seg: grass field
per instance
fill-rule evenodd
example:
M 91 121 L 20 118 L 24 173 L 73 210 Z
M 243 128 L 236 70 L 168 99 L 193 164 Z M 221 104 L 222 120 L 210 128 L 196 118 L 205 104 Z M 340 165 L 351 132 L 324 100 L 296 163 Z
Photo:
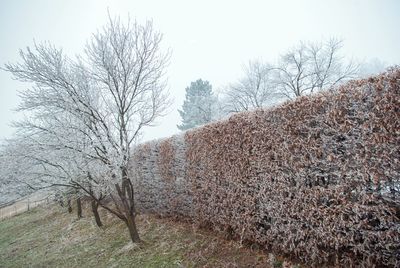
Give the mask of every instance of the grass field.
M 124 224 L 111 216 L 101 211 L 104 227 L 98 228 L 95 224 L 93 218 L 86 212 L 83 219 L 77 220 L 75 214 L 69 214 L 56 206 L 46 207 L 40 207 L 11 218 L 0 221 L 0 267 L 282 267 L 282 262 L 277 260 L 271 262 L 271 256 L 259 250 L 243 246 L 237 241 L 228 241 L 214 233 L 204 230 L 199 230 L 186 223 L 178 222 L 147 215 L 139 216 L 138 221 L 139 230 L 144 243 L 136 246 L 130 242 Z

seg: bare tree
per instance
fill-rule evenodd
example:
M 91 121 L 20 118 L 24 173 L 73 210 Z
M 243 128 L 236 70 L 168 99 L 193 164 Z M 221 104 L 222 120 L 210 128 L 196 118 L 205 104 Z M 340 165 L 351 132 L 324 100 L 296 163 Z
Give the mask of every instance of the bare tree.
M 223 107 L 224 113 L 229 113 L 242 111 L 267 106 L 278 102 L 284 99 L 290 99 L 318 91 L 325 90 L 331 90 L 337 85 L 343 82 L 358 76 L 359 72 L 359 64 L 352 60 L 347 60 L 341 55 L 342 41 L 337 39 L 332 38 L 325 42 L 315 43 L 307 42 L 301 42 L 297 45 L 281 56 L 277 64 L 271 64 L 258 61 L 249 62 L 247 66 L 244 67 L 245 75 L 237 82 L 228 86 L 223 93 Z
M 284 96 L 289 99 L 325 89 L 330 89 L 342 82 L 356 77 L 360 66 L 352 60 L 346 62 L 343 56 L 341 56 L 342 41 L 337 39 L 332 38 L 325 43 L 308 43 L 302 42 L 298 45 L 282 55 L 280 61 L 275 69 L 275 74 L 274 83 L 278 91 Z
M 361 78 L 370 77 L 368 76 L 376 75 L 383 72 L 389 67 L 388 63 L 385 62 L 378 58 L 372 58 L 368 60 L 364 60 L 360 65 L 360 72 L 359 74 Z
M 32 88 L 22 93 L 22 102 L 20 109 L 24 111 L 32 111 L 30 120 L 21 123 L 19 127 L 29 134 L 47 135 L 44 147 L 67 151 L 73 154 L 73 159 L 82 159 L 77 163 L 70 158 L 67 165 L 75 165 L 82 171 L 80 179 L 70 178 L 68 183 L 87 193 L 100 205 L 126 223 L 133 243 L 140 241 L 135 221 L 136 213 L 133 183 L 130 177 L 128 167 L 131 155 L 131 148 L 137 140 L 143 128 L 152 124 L 155 119 L 163 113 L 168 104 L 168 97 L 166 92 L 165 71 L 169 58 L 169 53 L 162 53 L 160 45 L 162 35 L 154 30 L 151 21 L 141 25 L 135 22 L 123 25 L 119 19 L 110 19 L 109 23 L 100 31 L 95 34 L 86 46 L 85 53 L 74 60 L 64 55 L 61 50 L 49 44 L 35 45 L 34 50 L 20 51 L 22 63 L 6 65 L 6 70 L 10 71 L 16 79 L 35 83 Z M 109 194 L 114 202 L 113 206 L 102 203 L 96 193 Z M 88 166 L 101 163 L 104 171 L 95 176 L 90 172 L 94 170 Z
M 239 81 L 228 86 L 224 93 L 224 105 L 223 109 L 228 113 L 254 109 L 266 106 L 273 103 L 276 99 L 277 95 L 272 81 L 274 68 L 270 64 L 259 61 L 250 61 L 244 68 L 244 77 L 239 80 Z

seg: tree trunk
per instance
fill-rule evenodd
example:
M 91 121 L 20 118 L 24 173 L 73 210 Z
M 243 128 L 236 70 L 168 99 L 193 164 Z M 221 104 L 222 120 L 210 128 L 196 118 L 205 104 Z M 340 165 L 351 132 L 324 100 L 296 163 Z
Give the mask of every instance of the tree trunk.
M 79 196 L 76 201 L 77 203 L 77 213 L 78 219 L 82 218 L 82 208 L 81 199 Z
M 72 213 L 72 211 L 71 200 L 69 199 L 67 200 L 68 212 L 71 213 Z
M 127 226 L 129 231 L 130 237 L 133 243 L 137 243 L 141 242 L 137 228 L 135 220 L 135 216 L 133 215 L 127 215 L 127 219 L 125 222 Z
M 91 203 L 92 210 L 97 226 L 100 227 L 102 226 L 102 223 L 98 212 L 98 208 L 99 204 L 94 200 L 92 200 Z
M 124 220 L 128 228 L 132 242 L 137 243 L 141 242 L 135 221 L 136 215 L 133 186 L 131 181 L 128 176 L 127 167 L 121 167 L 122 179 L 121 188 L 119 184 L 115 184 L 116 189 L 118 193 L 124 214 L 125 218 Z

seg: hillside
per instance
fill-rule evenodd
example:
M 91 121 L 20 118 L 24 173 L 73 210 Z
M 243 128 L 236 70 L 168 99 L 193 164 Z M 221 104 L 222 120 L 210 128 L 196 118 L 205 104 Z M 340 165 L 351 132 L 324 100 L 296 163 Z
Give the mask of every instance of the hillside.
M 49 208 L 39 207 L 14 217 L 0 221 L 0 267 L 162 267 L 282 267 L 282 261 L 271 261 L 267 253 L 241 245 L 238 241 L 229 241 L 205 230 L 198 230 L 187 224 L 145 215 L 138 217 L 138 223 L 142 237 L 145 242 L 139 246 L 135 246 L 129 242 L 125 227 L 121 222 L 114 219 L 106 213 L 102 213 L 104 226 L 101 230 L 95 225 L 92 217 L 87 212 L 82 220 L 77 220 L 75 214 L 69 214 L 54 206 Z

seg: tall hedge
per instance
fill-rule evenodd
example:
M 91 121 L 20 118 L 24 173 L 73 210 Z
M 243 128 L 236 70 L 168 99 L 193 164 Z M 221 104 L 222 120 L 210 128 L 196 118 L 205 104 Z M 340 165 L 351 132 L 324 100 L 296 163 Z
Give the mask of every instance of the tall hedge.
M 136 192 L 135 199 L 140 210 L 165 216 L 169 216 L 192 219 L 192 211 L 193 207 L 191 190 L 185 175 L 185 150 L 184 141 L 182 136 L 177 136 L 166 140 L 149 142 L 136 148 L 133 160 L 133 173 L 135 176 L 135 188 Z
M 236 114 L 226 120 L 210 124 L 164 140 L 147 143 L 136 148 L 133 166 L 136 177 L 137 201 L 141 209 L 165 215 L 188 218 L 198 223 L 227 232 L 239 239 L 258 243 L 277 253 L 294 257 L 312 265 L 333 264 L 344 266 L 400 266 L 400 69 L 393 69 L 385 73 L 372 78 L 350 82 L 336 90 L 297 99 L 274 108 Z

